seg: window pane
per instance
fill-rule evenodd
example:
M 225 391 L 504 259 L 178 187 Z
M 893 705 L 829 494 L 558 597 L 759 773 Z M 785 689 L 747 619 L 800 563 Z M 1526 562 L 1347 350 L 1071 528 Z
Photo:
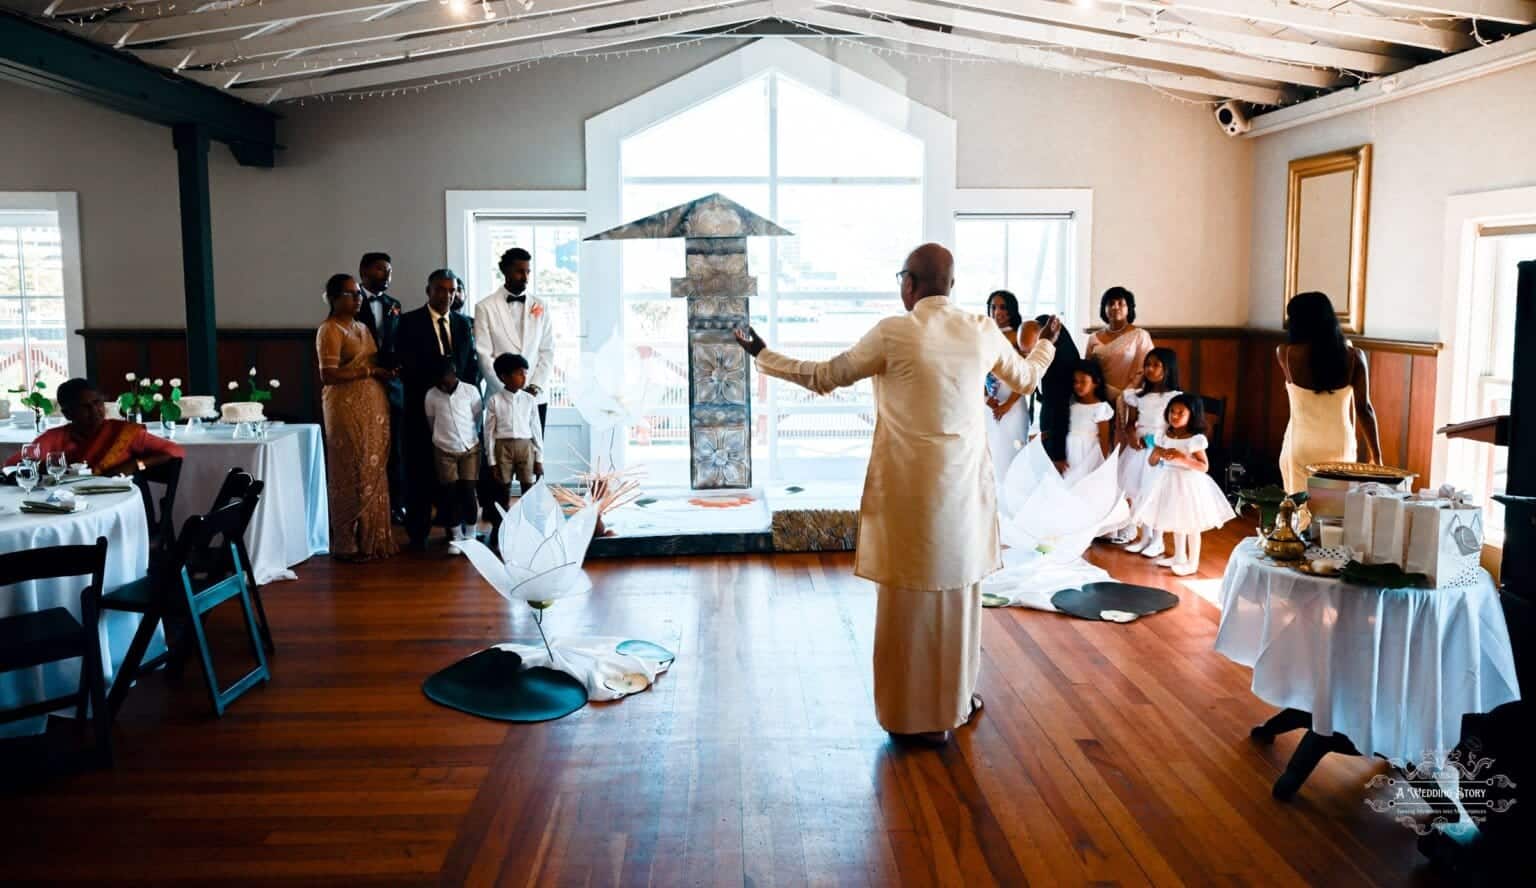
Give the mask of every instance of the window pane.
M 12 226 L 0 226 L 0 297 L 20 295 L 21 270 L 18 243 L 19 228 Z
M 625 176 L 715 177 L 720 176 L 766 176 L 769 171 L 767 76 L 745 83 L 624 139 L 621 148 L 621 163 Z
M 997 289 L 1007 289 L 1018 298 L 1022 317 L 1059 313 L 1070 330 L 1077 319 L 1071 317 L 1069 254 L 1068 249 L 1072 220 L 1042 216 L 1032 217 L 1022 215 L 1015 217 L 960 217 L 956 223 L 956 294 L 958 303 L 974 311 L 985 312 L 987 296 Z
M 923 146 L 919 139 L 882 123 L 852 107 L 780 75 L 777 86 L 779 150 L 778 169 L 780 176 L 899 177 L 921 178 L 923 171 Z
M 779 285 L 782 291 L 819 290 L 888 293 L 898 291 L 896 276 L 908 252 L 921 241 L 922 191 L 919 185 L 786 185 L 779 187 L 779 222 L 796 235 L 780 240 Z
M 60 229 L 56 226 L 28 226 L 20 229 L 22 245 L 22 263 L 25 273 L 24 283 L 27 295 L 63 298 L 62 250 Z

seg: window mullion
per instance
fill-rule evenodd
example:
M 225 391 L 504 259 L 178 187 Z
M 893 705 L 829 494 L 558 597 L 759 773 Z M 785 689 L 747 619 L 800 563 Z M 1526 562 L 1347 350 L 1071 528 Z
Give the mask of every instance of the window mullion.
M 776 75 L 768 77 L 768 180 L 768 205 L 769 219 L 779 219 L 778 188 L 778 83 Z M 767 315 L 769 323 L 768 342 L 778 342 L 778 315 L 779 247 L 776 238 L 769 238 L 768 298 Z M 780 388 L 777 380 L 770 378 L 767 395 L 769 401 L 768 422 L 768 477 L 777 479 L 779 468 L 778 423 L 779 404 L 778 400 Z

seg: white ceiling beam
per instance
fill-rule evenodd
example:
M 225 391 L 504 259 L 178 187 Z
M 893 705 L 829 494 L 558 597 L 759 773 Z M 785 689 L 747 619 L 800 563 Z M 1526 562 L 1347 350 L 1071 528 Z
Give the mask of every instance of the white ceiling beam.
M 44 11 L 44 15 L 51 18 L 62 18 L 87 14 L 100 10 L 147 5 L 159 0 L 103 0 L 85 0 L 81 2 L 74 0 L 51 0 Z
M 290 67 L 297 71 L 303 62 L 320 69 L 322 62 L 335 62 L 334 68 L 364 63 L 369 57 L 390 58 L 431 51 L 433 45 L 487 45 L 551 36 L 627 22 L 679 14 L 725 5 L 739 0 L 641 0 L 591 7 L 591 0 L 580 0 L 585 9 L 573 3 L 553 3 L 554 8 L 578 9 L 570 14 L 527 16 L 520 5 L 512 5 L 519 15 L 508 16 L 507 3 L 499 1 L 493 6 L 497 19 L 465 19 L 437 3 L 428 3 L 421 11 L 413 11 L 367 23 L 315 21 L 303 27 L 266 37 L 190 44 L 184 47 L 138 50 L 136 56 L 157 65 L 190 54 L 184 65 L 208 66 L 277 55 L 323 52 L 323 58 L 297 56 Z M 543 14 L 550 11 L 542 3 L 534 8 Z M 471 11 L 478 17 L 480 8 L 476 3 Z M 376 45 L 362 45 L 375 41 L 391 41 Z
M 1084 58 L 1019 44 L 1011 44 L 939 32 L 822 9 L 811 9 L 792 16 L 809 24 L 889 40 L 1000 60 L 1062 73 L 1097 76 L 1154 86 L 1166 90 L 1210 97 L 1239 99 L 1261 105 L 1278 105 L 1287 102 L 1287 94 L 1279 89 L 1214 78 L 1180 74 Z
M 1361 0 L 1370 7 L 1386 7 L 1431 15 L 1446 15 L 1526 26 L 1536 23 L 1536 0 Z
M 972 11 L 907 0 L 829 0 L 833 4 L 887 16 L 924 21 L 982 34 L 1014 38 L 1040 44 L 1145 60 L 1154 64 L 1203 69 L 1265 80 L 1329 89 L 1339 84 L 1337 72 L 1248 57 L 1215 50 L 1182 47 Z
M 618 46 L 673 36 L 693 30 L 726 27 L 775 16 L 776 0 L 757 0 L 741 5 L 662 21 L 613 29 L 595 34 L 559 37 L 480 51 L 441 54 L 425 59 L 320 77 L 285 80 L 277 94 L 285 101 L 340 92 L 361 91 L 455 75 L 588 51 L 598 51 Z M 243 88 L 237 84 L 231 91 L 234 95 L 266 102 L 274 101 L 272 84 Z
M 1295 41 L 1256 33 L 1237 19 L 1216 19 L 1242 31 L 1187 23 L 1166 17 L 1147 17 L 1139 11 L 1080 6 L 1048 0 L 953 0 L 954 5 L 964 8 L 1018 16 L 1182 45 L 1211 49 L 1221 49 L 1267 59 L 1375 74 L 1388 74 L 1408 68 L 1413 61 L 1376 53 L 1342 49 L 1325 44 Z
M 279 21 L 299 21 L 315 18 L 377 11 L 401 6 L 400 0 L 276 0 L 236 8 L 150 17 L 138 20 L 117 19 L 79 26 L 79 33 L 92 39 L 119 47 L 202 35 L 263 27 Z
M 1377 16 L 1337 13 L 1285 2 L 1266 0 L 1120 0 L 1127 5 L 1140 8 L 1178 12 L 1188 10 L 1266 22 L 1300 29 L 1308 32 L 1340 35 L 1428 49 L 1446 53 L 1461 51 L 1477 45 L 1469 33 L 1458 30 L 1436 28 L 1417 23 L 1397 21 Z

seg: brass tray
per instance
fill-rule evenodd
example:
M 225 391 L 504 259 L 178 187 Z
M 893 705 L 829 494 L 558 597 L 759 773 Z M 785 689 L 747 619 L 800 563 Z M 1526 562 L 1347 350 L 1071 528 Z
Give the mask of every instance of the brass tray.
M 1308 473 L 1326 478 L 1339 478 L 1355 481 L 1371 481 L 1399 483 L 1406 479 L 1415 478 L 1417 474 L 1403 469 L 1359 462 L 1330 462 L 1305 466 Z

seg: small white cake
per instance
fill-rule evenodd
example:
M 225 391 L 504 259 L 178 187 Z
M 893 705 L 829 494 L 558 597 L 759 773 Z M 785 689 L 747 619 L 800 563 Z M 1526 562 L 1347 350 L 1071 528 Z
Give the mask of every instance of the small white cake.
M 215 408 L 215 398 L 211 396 L 183 396 L 179 402 L 183 419 L 207 419 L 217 415 Z
M 264 421 L 263 405 L 258 402 L 228 402 L 220 407 L 222 420 L 227 423 L 247 423 Z

